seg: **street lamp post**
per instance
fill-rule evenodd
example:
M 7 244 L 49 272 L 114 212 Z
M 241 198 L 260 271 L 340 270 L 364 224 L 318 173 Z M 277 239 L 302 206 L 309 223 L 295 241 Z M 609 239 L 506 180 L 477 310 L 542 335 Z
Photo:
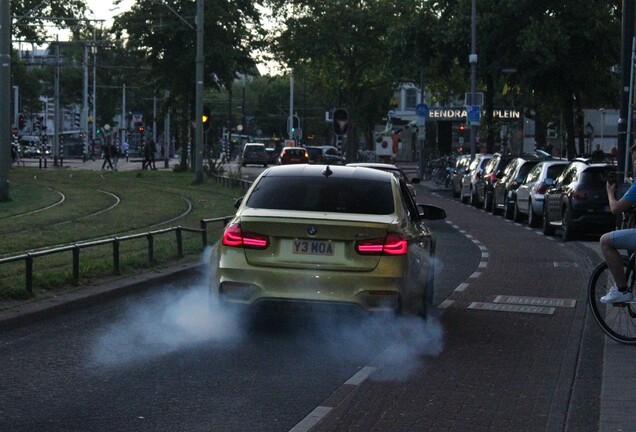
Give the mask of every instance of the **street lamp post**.
M 204 34 L 203 29 L 204 5 L 203 0 L 197 0 L 197 11 L 196 20 L 197 40 L 196 69 L 196 105 L 195 109 L 196 133 L 195 164 L 195 181 L 199 183 L 203 182 L 203 126 L 202 122 L 203 110 L 204 68 L 203 37 Z
M 592 138 L 593 140 L 594 129 L 590 122 L 587 122 L 587 123 L 585 127 L 585 133 L 588 139 L 588 152 L 587 150 L 588 155 L 591 155 L 592 149 Z
M 605 115 L 606 113 L 604 108 L 600 108 L 599 110 L 601 114 L 601 121 L 600 138 L 600 142 L 602 149 L 604 146 L 604 131 Z
M 469 61 L 471 69 L 470 100 L 471 98 L 470 105 L 473 106 L 476 104 L 476 69 L 478 57 L 476 51 L 476 0 L 472 0 L 471 5 L 471 53 L 469 56 Z M 478 127 L 475 122 L 471 122 L 470 129 L 470 143 L 471 159 L 475 157 L 476 149 L 476 142 Z

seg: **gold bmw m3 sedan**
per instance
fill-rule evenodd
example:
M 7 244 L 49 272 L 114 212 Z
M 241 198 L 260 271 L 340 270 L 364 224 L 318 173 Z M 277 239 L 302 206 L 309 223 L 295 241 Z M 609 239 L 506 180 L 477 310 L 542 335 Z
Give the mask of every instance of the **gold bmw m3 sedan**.
M 405 182 L 390 173 L 370 168 L 303 164 L 271 167 L 263 172 L 255 181 L 244 197 L 236 201 L 237 212 L 226 228 L 213 253 L 211 294 L 223 302 L 248 306 L 313 304 L 348 305 L 370 312 L 386 311 L 409 314 L 424 314 L 433 297 L 435 238 L 424 220 L 443 219 L 446 215 L 441 208 L 416 203 Z

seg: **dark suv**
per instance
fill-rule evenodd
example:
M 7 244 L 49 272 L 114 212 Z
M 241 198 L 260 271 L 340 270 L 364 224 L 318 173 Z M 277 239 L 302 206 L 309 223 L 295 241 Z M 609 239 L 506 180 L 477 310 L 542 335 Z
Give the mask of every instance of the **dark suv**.
M 502 175 L 494 185 L 493 192 L 493 202 L 492 209 L 493 215 L 502 211 L 507 219 L 512 219 L 515 201 L 516 197 L 515 192 L 530 170 L 543 159 L 533 155 L 528 155 L 521 157 L 517 157 L 511 160 L 506 166 Z
M 615 176 L 616 166 L 605 163 L 590 163 L 586 161 L 575 160 L 568 165 L 554 183 L 544 194 L 543 234 L 552 236 L 557 228 L 561 229 L 563 241 L 573 240 L 578 233 L 595 234 L 601 234 L 614 229 L 616 225 L 616 218 L 609 209 L 606 187 L 608 176 Z
M 505 155 L 501 153 L 495 153 L 492 158 L 486 166 L 482 175 L 483 181 L 483 187 L 478 192 L 478 200 L 484 205 L 484 209 L 489 212 L 492 212 L 493 204 L 494 185 L 503 174 L 503 172 L 508 163 L 514 159 L 514 156 L 510 154 Z

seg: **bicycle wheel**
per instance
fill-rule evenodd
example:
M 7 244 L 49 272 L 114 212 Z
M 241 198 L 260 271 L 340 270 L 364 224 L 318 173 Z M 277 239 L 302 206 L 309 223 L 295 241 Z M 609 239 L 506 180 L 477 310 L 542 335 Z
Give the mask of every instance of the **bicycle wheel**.
M 593 315 L 599 325 L 608 336 L 619 342 L 627 344 L 636 344 L 636 302 L 607 304 L 601 303 L 600 298 L 606 294 L 614 282 L 606 263 L 602 261 L 593 271 L 590 278 L 588 288 L 588 301 Z M 634 262 L 629 260 L 627 257 L 623 257 L 623 264 L 626 273 L 629 289 L 632 290 L 636 279 L 634 269 Z

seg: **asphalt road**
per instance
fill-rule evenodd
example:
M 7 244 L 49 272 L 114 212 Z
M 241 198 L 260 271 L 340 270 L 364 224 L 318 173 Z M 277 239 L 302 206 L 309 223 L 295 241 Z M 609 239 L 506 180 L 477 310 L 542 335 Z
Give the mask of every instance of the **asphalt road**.
M 518 430 L 575 431 L 598 430 L 600 331 L 590 326 L 584 296 L 592 261 L 578 242 L 565 244 L 453 200 L 447 191 L 432 193 L 418 187 L 418 199 L 445 207 L 448 219 L 430 223 L 438 239 L 438 267 L 436 293 L 437 319 L 380 321 L 329 314 L 290 316 L 281 321 L 260 321 L 254 327 L 223 310 L 208 309 L 205 294 L 206 275 L 198 272 L 176 284 L 164 284 L 143 292 L 0 333 L 0 390 L 0 431 L 176 430 L 209 431 L 321 431 Z M 557 305 L 539 313 L 531 307 L 547 303 Z M 496 303 L 497 296 L 510 296 L 512 304 Z

